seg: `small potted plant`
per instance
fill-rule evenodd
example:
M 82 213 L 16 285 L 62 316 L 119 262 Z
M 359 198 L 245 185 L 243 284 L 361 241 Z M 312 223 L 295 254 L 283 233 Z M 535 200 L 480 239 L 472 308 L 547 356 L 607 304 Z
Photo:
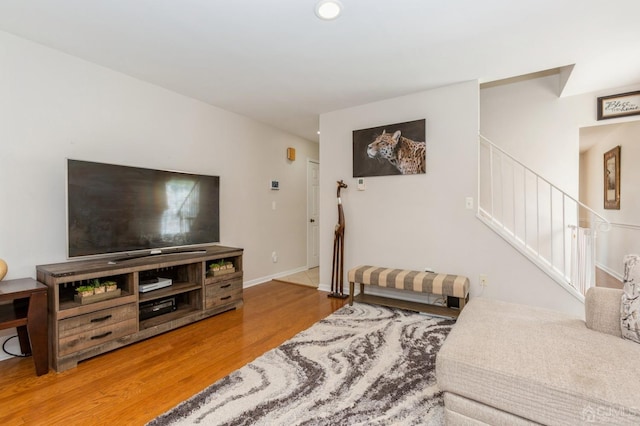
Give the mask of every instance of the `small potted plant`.
M 232 262 L 225 262 L 225 268 L 228 269 L 234 269 L 234 266 Z
M 90 296 L 94 294 L 94 287 L 92 286 L 80 286 L 76 288 L 76 293 L 81 297 L 85 297 Z
M 211 272 L 212 271 L 219 271 L 220 269 L 220 265 L 218 263 L 214 263 L 210 265 Z
M 107 292 L 109 292 L 117 290 L 117 283 L 114 281 L 105 281 L 103 284 Z
M 105 292 L 106 290 L 103 284 L 102 285 L 98 279 L 94 279 L 92 283 L 92 284 L 94 288 L 94 294 L 101 294 Z

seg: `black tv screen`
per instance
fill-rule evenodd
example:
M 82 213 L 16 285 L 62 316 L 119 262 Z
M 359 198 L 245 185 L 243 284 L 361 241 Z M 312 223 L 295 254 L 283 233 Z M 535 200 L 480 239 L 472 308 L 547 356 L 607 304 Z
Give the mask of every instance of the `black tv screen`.
M 220 242 L 219 205 L 219 177 L 74 160 L 69 159 L 67 165 L 67 199 L 68 257 L 74 257 L 135 252 L 168 248 L 179 248 Z

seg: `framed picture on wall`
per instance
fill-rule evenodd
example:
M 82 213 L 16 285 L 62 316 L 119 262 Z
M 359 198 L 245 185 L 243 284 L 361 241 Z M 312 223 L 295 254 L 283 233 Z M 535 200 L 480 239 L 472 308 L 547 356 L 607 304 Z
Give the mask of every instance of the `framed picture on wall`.
M 391 124 L 365 129 L 353 131 L 353 177 L 423 174 L 426 174 L 426 119 L 422 119 L 408 122 Z
M 608 119 L 636 115 L 640 115 L 640 91 L 607 96 L 597 98 L 597 120 Z
M 620 210 L 620 163 L 621 147 L 617 146 L 604 154 L 604 209 L 613 209 Z

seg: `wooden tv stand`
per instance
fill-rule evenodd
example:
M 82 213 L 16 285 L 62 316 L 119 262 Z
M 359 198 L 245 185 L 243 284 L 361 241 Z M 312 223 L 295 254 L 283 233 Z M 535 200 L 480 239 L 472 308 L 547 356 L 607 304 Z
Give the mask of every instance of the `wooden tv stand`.
M 119 257 L 84 260 L 37 266 L 37 279 L 48 286 L 48 304 L 49 338 L 51 346 L 51 367 L 57 371 L 63 371 L 77 366 L 80 361 L 241 306 L 243 302 L 243 274 L 242 263 L 243 249 L 213 245 L 192 252 L 163 254 L 140 257 L 125 258 Z M 116 281 L 119 292 L 118 297 L 87 303 L 82 303 L 74 299 L 75 289 L 95 279 Z M 140 318 L 140 309 L 155 301 L 174 299 L 176 310 L 144 319 Z M 141 293 L 139 291 L 140 282 L 153 277 L 171 278 L 172 286 Z M 212 273 L 209 266 L 222 260 L 233 263 L 233 269 Z

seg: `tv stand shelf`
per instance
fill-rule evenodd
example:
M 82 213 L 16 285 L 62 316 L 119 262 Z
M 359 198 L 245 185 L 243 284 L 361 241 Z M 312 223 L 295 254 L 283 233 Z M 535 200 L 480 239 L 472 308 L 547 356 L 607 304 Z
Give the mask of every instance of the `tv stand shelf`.
M 94 311 L 103 307 L 108 307 L 113 306 L 114 299 L 92 303 L 87 306 L 75 301 L 61 301 L 59 305 L 60 315 L 62 317 L 67 317 Z M 135 296 L 125 291 L 122 291 L 119 298 L 117 299 L 116 303 L 121 304 L 133 302 L 136 300 Z
M 188 314 L 196 313 L 198 311 L 194 308 L 188 307 L 179 307 L 176 311 L 165 314 L 161 316 L 156 317 L 140 321 L 140 329 L 143 330 L 151 328 L 162 325 L 173 320 L 178 320 L 182 318 Z
M 63 371 L 76 366 L 78 362 L 103 353 L 242 306 L 242 265 L 243 249 L 214 245 L 210 245 L 194 251 L 137 257 L 113 263 L 114 258 L 83 260 L 37 266 L 37 279 L 48 286 L 49 314 L 49 339 L 51 346 L 51 367 L 57 371 Z M 86 285 L 96 279 L 103 281 L 115 281 L 121 295 L 105 300 L 82 304 L 75 301 L 76 288 Z M 143 293 L 139 293 L 139 282 L 154 276 L 171 279 L 173 285 Z M 210 266 L 222 261 L 230 265 L 235 272 L 215 277 L 208 273 Z M 158 310 L 156 316 L 148 317 L 149 304 L 165 306 L 170 303 L 174 309 Z M 141 306 L 145 307 L 144 315 L 140 320 Z
M 200 290 L 203 284 L 199 284 L 188 282 L 177 282 L 179 283 L 174 283 L 170 286 L 147 292 L 139 294 L 139 301 L 143 302 L 166 298 L 174 295 L 184 293 L 193 290 Z

